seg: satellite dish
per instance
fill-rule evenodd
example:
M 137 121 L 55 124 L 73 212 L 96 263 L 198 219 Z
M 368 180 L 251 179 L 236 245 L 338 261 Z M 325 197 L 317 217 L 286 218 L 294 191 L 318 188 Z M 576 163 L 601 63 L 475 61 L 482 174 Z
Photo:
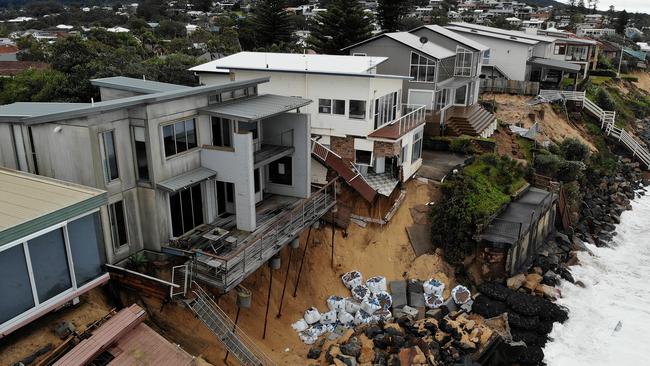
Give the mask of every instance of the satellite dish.
M 424 37 L 420 37 L 419 42 L 420 40 L 420 43 L 424 45 L 425 44 L 428 42 L 428 38 L 423 36 Z

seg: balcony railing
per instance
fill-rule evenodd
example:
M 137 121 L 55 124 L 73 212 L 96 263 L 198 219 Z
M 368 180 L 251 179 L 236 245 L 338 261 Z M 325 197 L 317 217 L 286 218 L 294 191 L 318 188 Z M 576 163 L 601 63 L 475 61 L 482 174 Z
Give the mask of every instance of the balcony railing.
M 424 105 L 406 104 L 402 104 L 402 115 L 393 121 L 383 125 L 374 131 L 369 136 L 371 137 L 393 139 L 398 139 L 408 132 L 425 123 L 426 113 L 426 108 Z

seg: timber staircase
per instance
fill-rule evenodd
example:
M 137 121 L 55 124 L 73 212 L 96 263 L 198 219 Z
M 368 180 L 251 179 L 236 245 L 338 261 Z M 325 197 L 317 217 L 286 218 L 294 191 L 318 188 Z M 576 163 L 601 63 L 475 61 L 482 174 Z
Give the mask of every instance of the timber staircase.
M 549 90 L 540 90 L 540 94 L 535 99 L 529 103 L 531 105 L 559 101 L 564 101 L 568 100 L 582 103 L 583 108 L 601 122 L 601 128 L 606 135 L 616 139 L 623 144 L 632 155 L 640 161 L 650 170 L 650 153 L 647 148 L 642 145 L 629 133 L 624 129 L 615 126 L 616 111 L 605 111 L 585 96 L 586 92 Z
M 478 104 L 474 104 L 466 107 L 460 106 L 453 106 L 446 111 L 447 116 L 446 121 L 446 125 L 451 135 L 462 136 L 460 135 L 477 136 L 488 138 L 496 129 L 496 117 L 491 113 Z
M 275 364 L 272 360 L 259 349 L 256 345 L 227 315 L 197 283 L 193 282 L 195 298 L 190 300 L 185 301 L 187 305 L 204 324 L 221 342 L 226 348 L 239 362 L 243 366 L 270 366 Z
M 311 152 L 313 157 L 326 166 L 332 169 L 350 186 L 354 189 L 365 199 L 369 202 L 373 202 L 377 194 L 377 191 L 371 187 L 362 175 L 354 166 L 351 162 L 346 162 L 342 157 L 331 150 L 314 139 L 312 139 L 312 147 Z

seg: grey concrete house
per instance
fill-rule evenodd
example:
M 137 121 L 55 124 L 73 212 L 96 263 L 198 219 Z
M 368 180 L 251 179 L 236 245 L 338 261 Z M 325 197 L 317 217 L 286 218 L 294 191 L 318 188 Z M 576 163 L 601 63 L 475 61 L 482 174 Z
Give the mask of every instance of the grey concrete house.
M 493 115 L 485 110 L 477 104 L 478 100 L 482 62 L 484 58 L 490 51 L 488 47 L 439 26 L 422 26 L 409 32 L 385 33 L 343 49 L 352 55 L 363 56 L 381 56 L 388 57 L 388 61 L 378 65 L 377 71 L 381 73 L 409 76 L 411 80 L 404 80 L 402 99 L 407 103 L 424 105 L 431 114 L 427 121 L 435 127 L 436 134 L 446 130 L 447 134 L 458 135 L 465 134 L 486 137 L 490 136 L 496 128 L 496 120 Z
M 0 167 L 0 288 L 3 298 L 0 302 L 0 338 L 69 302 L 76 302 L 79 296 L 109 280 L 109 275 L 103 272 L 104 248 L 99 210 L 105 208 L 107 196 L 104 191 Z
M 101 213 L 107 262 L 114 263 L 141 249 L 159 251 L 169 246 L 188 249 L 198 240 L 223 257 L 230 251 L 240 254 L 253 242 L 250 237 L 284 219 L 280 214 L 311 202 L 310 165 L 310 117 L 298 110 L 312 102 L 306 99 L 258 93 L 258 84 L 268 82 L 268 78 L 197 87 L 189 87 L 118 77 L 92 81 L 100 88 L 103 101 L 85 104 L 55 103 L 16 103 L 0 107 L 0 165 L 7 167 L 102 189 L 108 191 L 108 205 Z M 309 225 L 308 219 L 292 225 L 294 231 Z M 214 236 L 216 227 L 227 243 Z M 257 264 L 248 264 L 246 272 L 254 270 Z M 277 252 L 272 250 L 259 257 L 264 258 Z M 289 241 L 273 242 L 280 247 Z

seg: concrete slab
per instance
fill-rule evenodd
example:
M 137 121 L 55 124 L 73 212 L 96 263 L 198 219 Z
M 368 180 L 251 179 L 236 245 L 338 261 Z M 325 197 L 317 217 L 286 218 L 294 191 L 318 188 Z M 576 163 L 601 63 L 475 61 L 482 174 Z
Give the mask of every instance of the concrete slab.
M 431 252 L 433 249 L 431 234 L 431 229 L 430 225 L 425 225 L 417 224 L 406 228 L 408 237 L 415 254 L 417 256 Z
M 458 165 L 463 164 L 466 159 L 466 157 L 462 155 L 449 152 L 440 151 L 422 150 L 422 156 L 423 162 L 421 167 L 418 171 L 418 175 L 425 178 L 437 181 L 441 181 L 444 177 Z
M 407 305 L 408 300 L 407 295 L 407 286 L 406 281 L 402 280 L 395 281 L 390 281 L 390 289 L 393 302 L 392 305 L 394 307 L 401 307 Z

